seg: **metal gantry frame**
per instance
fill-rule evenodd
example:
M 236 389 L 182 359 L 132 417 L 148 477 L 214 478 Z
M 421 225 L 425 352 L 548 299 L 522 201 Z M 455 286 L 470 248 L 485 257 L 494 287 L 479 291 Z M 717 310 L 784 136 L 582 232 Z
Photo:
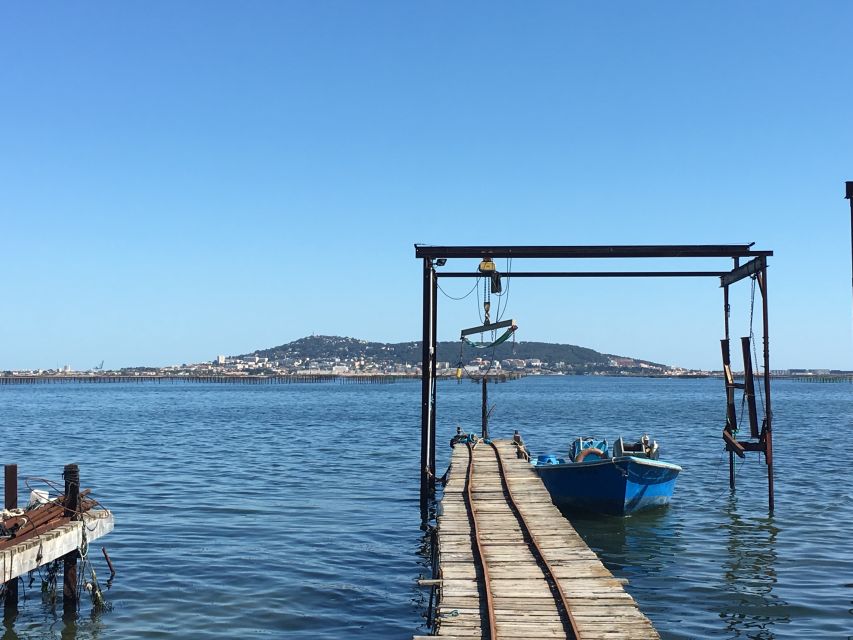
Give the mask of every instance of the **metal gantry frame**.
M 769 353 L 769 331 L 767 293 L 767 258 L 773 255 L 773 251 L 752 249 L 753 245 L 634 245 L 592 246 L 439 246 L 415 245 L 416 259 L 423 259 L 423 305 L 420 502 L 422 521 L 428 522 L 436 485 L 436 359 L 437 337 L 437 294 L 439 278 L 473 278 L 484 277 L 479 271 L 463 272 L 440 272 L 435 269 L 449 259 L 600 259 L 727 258 L 733 260 L 733 268 L 719 271 L 539 271 L 515 272 L 505 275 L 512 278 L 624 278 L 667 277 L 719 277 L 724 296 L 725 334 L 722 344 L 727 401 L 727 419 L 722 435 L 729 453 L 730 487 L 735 488 L 734 455 L 743 457 L 746 451 L 764 452 L 768 473 L 768 503 L 771 514 L 774 508 L 771 395 Z M 763 424 L 759 428 L 755 408 L 754 381 L 748 341 L 744 343 L 744 383 L 735 383 L 729 364 L 729 287 L 739 281 L 750 277 L 755 278 L 762 298 L 763 336 L 763 387 L 765 412 Z M 736 440 L 737 425 L 734 404 L 735 389 L 743 389 L 749 405 L 750 435 L 754 440 Z
M 851 260 L 853 260 L 853 181 L 846 181 L 845 184 L 845 197 L 849 202 L 850 206 L 851 220 Z M 853 269 L 851 269 L 851 281 L 853 284 Z

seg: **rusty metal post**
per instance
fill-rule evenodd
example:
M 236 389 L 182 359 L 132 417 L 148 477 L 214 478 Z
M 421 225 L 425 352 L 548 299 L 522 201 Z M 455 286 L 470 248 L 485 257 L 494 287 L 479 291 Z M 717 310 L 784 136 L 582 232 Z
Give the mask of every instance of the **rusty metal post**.
M 66 616 L 73 614 L 76 615 L 79 598 L 77 583 L 77 563 L 78 551 L 74 550 L 63 556 L 63 609 Z M 79 469 L 78 464 L 69 464 L 64 467 L 63 476 L 65 480 L 65 509 L 64 516 L 76 520 L 80 519 L 79 510 L 79 494 L 80 490 Z
M 724 330 L 726 343 L 729 344 L 730 336 L 730 313 L 729 290 L 729 285 L 724 285 L 723 289 L 724 297 Z M 730 489 L 735 492 L 736 486 L 735 470 L 734 461 L 734 452 L 728 451 L 729 465 L 729 471 Z M 738 265 L 738 261 L 735 257 L 735 269 Z M 727 388 L 727 400 L 729 392 Z
M 429 521 L 429 506 L 432 495 L 434 469 L 430 468 L 434 457 L 433 449 L 435 441 L 433 407 L 435 372 L 433 367 L 436 336 L 433 331 L 436 279 L 435 272 L 431 258 L 423 258 L 423 322 L 421 366 L 422 370 L 421 409 L 421 445 L 420 468 L 420 506 L 422 523 Z
M 482 411 L 481 415 L 482 427 L 482 437 L 485 439 L 489 438 L 488 417 L 488 402 L 487 381 L 487 377 L 485 374 L 482 379 Z
M 7 464 L 4 468 L 4 504 L 6 509 L 15 509 L 19 506 L 17 500 L 18 486 L 17 464 Z M 5 619 L 13 618 L 17 613 L 19 595 L 18 584 L 18 579 L 16 578 L 5 583 L 4 616 Z
M 4 503 L 6 509 L 13 509 L 17 508 L 17 494 L 18 490 L 17 475 L 17 464 L 7 464 L 4 468 Z
M 767 269 L 766 264 L 759 274 L 759 281 L 762 298 L 763 332 L 764 385 L 765 399 L 765 423 L 764 428 L 765 456 L 768 472 L 768 501 L 769 511 L 772 516 L 775 507 L 772 434 L 771 381 L 769 350 L 769 326 L 767 280 Z
M 110 581 L 114 577 L 116 573 L 114 567 L 110 557 L 105 547 L 102 545 L 102 552 L 111 574 L 110 577 Z
M 437 404 L 437 315 L 438 293 L 438 278 L 433 270 L 432 281 L 432 304 L 431 327 L 431 359 L 430 363 L 431 373 L 431 387 L 430 440 L 429 446 L 430 454 L 429 462 L 430 476 L 430 495 L 435 496 L 436 472 L 436 426 Z
M 851 217 L 851 278 L 851 282 L 853 285 L 853 181 L 847 181 L 845 184 L 845 199 L 848 199 L 850 203 Z

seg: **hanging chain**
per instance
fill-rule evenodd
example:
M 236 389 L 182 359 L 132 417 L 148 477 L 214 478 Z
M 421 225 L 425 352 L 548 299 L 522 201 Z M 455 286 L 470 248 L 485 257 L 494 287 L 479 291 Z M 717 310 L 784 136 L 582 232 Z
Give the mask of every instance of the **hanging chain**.
M 483 282 L 483 293 L 484 323 L 486 325 L 490 324 L 490 279 L 484 277 Z
M 758 366 L 758 360 L 753 327 L 755 292 L 758 273 L 752 276 L 751 290 L 750 311 L 749 331 L 750 341 L 753 354 L 753 369 Z M 762 393 L 757 393 L 758 398 L 762 408 L 762 413 L 764 413 L 764 401 Z M 766 376 L 768 373 L 765 368 L 764 375 Z

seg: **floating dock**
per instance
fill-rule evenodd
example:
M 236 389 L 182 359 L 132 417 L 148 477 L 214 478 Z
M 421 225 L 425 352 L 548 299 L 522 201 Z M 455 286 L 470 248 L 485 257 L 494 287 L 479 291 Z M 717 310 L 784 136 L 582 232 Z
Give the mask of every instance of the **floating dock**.
M 660 636 L 623 587 L 624 581 L 614 578 L 552 502 L 549 493 L 526 458 L 519 456 L 519 447 L 511 440 L 495 440 L 491 445 L 482 440 L 475 444 L 456 443 L 437 519 L 438 560 L 437 597 L 434 634 L 448 640 L 494 639 L 573 638 L 588 640 L 620 638 L 635 640 L 656 639 Z M 415 636 L 415 640 L 424 640 L 432 636 Z

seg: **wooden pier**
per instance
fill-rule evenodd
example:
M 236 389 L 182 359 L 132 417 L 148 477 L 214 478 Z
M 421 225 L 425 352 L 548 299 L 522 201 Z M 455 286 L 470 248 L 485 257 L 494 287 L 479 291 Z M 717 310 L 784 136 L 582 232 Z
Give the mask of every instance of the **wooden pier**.
M 10 541 L 0 547 L 0 582 L 7 583 L 55 560 L 75 552 L 86 544 L 92 543 L 113 530 L 114 518 L 110 510 L 95 509 L 81 516 L 81 520 L 60 524 L 41 533 L 17 543 Z
M 494 639 L 573 638 L 592 640 L 616 638 L 636 640 L 659 639 L 659 635 L 618 579 L 609 572 L 550 500 L 550 495 L 526 458 L 520 458 L 513 440 L 496 440 L 492 446 L 481 439 L 476 445 L 457 443 L 453 451 L 451 465 L 437 519 L 438 556 L 436 635 L 449 640 Z M 415 636 L 415 640 L 422 640 L 430 636 Z
M 76 615 L 80 598 L 80 586 L 85 584 L 96 606 L 103 606 L 103 595 L 89 557 L 90 544 L 112 531 L 114 527 L 114 515 L 90 496 L 90 489 L 81 491 L 78 464 L 65 465 L 63 473 L 65 484 L 64 493 L 50 498 L 47 490 L 32 491 L 30 505 L 25 509 L 18 509 L 18 488 L 17 465 L 9 464 L 4 467 L 4 509 L 0 518 L 0 592 L 6 617 L 14 616 L 18 606 L 19 583 L 27 574 L 48 566 L 61 564 L 63 580 L 62 595 L 64 615 Z M 43 594 L 51 590 L 51 581 L 54 586 L 58 566 L 47 570 L 48 578 L 42 577 Z M 116 573 L 105 547 L 101 548 L 110 573 L 110 582 Z M 58 488 L 55 483 L 43 478 L 33 478 L 51 488 Z M 83 574 L 78 581 L 78 559 L 81 563 Z
M 420 379 L 416 376 L 405 374 L 296 374 L 245 375 L 229 374 L 182 375 L 176 374 L 172 375 L 150 374 L 145 373 L 137 375 L 117 374 L 55 374 L 33 375 L 0 375 L 0 385 L 63 384 L 136 384 L 151 383 L 155 384 L 174 383 L 227 384 L 258 385 L 271 385 L 309 383 L 366 384 L 389 384 L 401 381 L 415 381 Z

